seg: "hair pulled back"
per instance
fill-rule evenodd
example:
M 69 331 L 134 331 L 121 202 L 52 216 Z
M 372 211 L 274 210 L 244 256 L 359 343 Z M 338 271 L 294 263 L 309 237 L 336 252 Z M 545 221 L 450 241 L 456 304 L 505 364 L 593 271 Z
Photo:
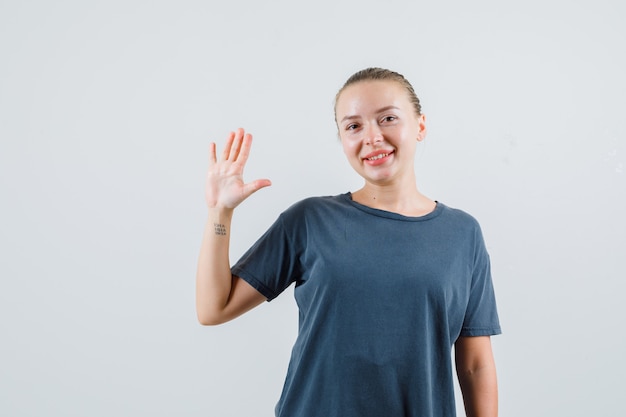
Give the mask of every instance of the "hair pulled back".
M 421 116 L 421 105 L 419 99 L 416 94 L 413 87 L 407 79 L 401 74 L 387 69 L 375 67 L 371 67 L 359 71 L 350 76 L 335 96 L 335 115 L 337 102 L 342 92 L 349 86 L 360 82 L 371 81 L 394 81 L 399 83 L 408 92 L 409 99 L 412 104 L 417 115 Z

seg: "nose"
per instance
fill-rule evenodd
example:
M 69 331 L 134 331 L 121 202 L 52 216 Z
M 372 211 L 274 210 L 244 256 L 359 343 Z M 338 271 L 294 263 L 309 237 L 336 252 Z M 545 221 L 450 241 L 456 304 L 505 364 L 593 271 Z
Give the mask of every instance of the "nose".
M 366 127 L 365 132 L 365 143 L 369 145 L 374 145 L 383 141 L 382 131 L 378 125 L 374 124 L 370 124 Z

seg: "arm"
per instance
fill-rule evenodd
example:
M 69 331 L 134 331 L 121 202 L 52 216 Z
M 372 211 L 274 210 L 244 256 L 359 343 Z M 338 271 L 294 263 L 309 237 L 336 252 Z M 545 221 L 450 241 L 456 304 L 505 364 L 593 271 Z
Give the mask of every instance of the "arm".
M 455 344 L 455 355 L 457 375 L 463 396 L 466 414 L 469 417 L 498 417 L 498 394 L 495 364 L 491 347 L 491 341 L 489 336 L 479 336 L 477 337 L 459 337 Z
M 250 151 L 252 136 L 240 129 L 235 133 L 231 133 L 227 141 L 221 158 L 217 160 L 215 144 L 211 142 L 209 156 L 209 169 L 207 177 L 206 198 L 209 211 L 199 257 L 196 279 L 196 309 L 199 322 L 205 325 L 213 325 L 226 322 L 262 303 L 266 299 L 250 285 L 238 277 L 232 275 L 230 271 L 229 248 L 231 224 L 234 209 L 244 200 L 258 190 L 271 184 L 269 180 L 258 180 L 245 184 L 243 180 L 243 170 Z

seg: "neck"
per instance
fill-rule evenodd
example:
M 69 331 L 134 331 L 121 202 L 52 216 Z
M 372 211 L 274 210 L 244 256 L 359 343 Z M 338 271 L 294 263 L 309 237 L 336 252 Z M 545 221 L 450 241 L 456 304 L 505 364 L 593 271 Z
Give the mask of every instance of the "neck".
M 388 185 L 383 186 L 367 183 L 364 187 L 352 194 L 352 199 L 361 204 L 374 208 L 409 216 L 421 216 L 432 212 L 436 206 L 435 202 L 421 193 L 413 183 L 412 187 Z

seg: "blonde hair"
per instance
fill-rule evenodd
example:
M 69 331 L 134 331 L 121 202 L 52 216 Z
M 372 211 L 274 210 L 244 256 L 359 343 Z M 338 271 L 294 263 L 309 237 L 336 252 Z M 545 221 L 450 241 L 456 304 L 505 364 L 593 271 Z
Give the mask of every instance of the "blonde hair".
M 335 96 L 335 104 L 334 108 L 336 116 L 336 108 L 337 102 L 342 92 L 349 86 L 359 82 L 370 81 L 386 81 L 386 80 L 398 82 L 408 92 L 409 99 L 412 104 L 417 115 L 421 116 L 421 106 L 420 101 L 409 81 L 401 74 L 387 69 L 375 67 L 371 67 L 359 71 L 350 76 Z

